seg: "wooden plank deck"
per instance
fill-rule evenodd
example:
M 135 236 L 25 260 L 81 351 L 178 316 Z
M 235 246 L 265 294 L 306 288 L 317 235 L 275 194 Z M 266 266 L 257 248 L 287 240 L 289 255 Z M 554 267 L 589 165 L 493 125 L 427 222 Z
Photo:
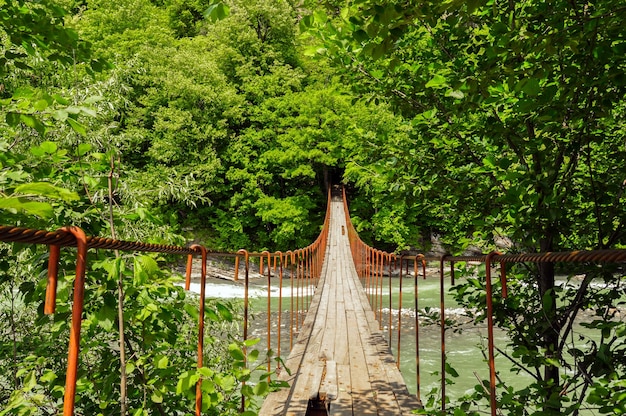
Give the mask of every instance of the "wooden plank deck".
M 259 414 L 263 416 L 288 415 L 306 416 L 309 399 L 325 398 L 330 407 L 328 414 L 333 416 L 374 415 L 400 415 L 409 414 L 421 406 L 415 396 L 410 395 L 375 319 L 366 295 L 359 281 L 350 252 L 348 237 L 341 232 L 346 222 L 341 198 L 333 198 L 331 205 L 331 216 L 329 240 L 321 278 L 298 338 L 285 364 L 292 374 L 283 373 L 281 377 L 289 383 L 290 387 L 271 394 L 265 400 Z

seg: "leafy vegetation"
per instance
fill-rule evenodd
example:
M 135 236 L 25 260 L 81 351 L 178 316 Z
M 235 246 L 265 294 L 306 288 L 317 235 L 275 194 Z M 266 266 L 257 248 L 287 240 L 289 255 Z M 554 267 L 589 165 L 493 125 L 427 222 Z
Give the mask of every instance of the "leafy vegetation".
M 52 229 L 68 224 L 78 225 L 90 234 L 173 244 L 202 235 L 213 249 L 287 249 L 308 244 L 319 232 L 328 183 L 342 181 L 348 186 L 353 222 L 364 239 L 384 249 L 428 248 L 433 234 L 451 251 L 496 249 L 506 242 L 508 252 L 624 247 L 625 127 L 625 9 L 619 0 L 592 2 L 489 1 L 349 2 L 122 0 L 0 0 L 0 211 L 5 224 Z M 188 409 L 175 408 L 198 378 L 202 376 L 208 410 L 223 414 L 236 410 L 240 383 L 248 377 L 238 359 L 242 346 L 229 338 L 228 323 L 211 322 L 225 336 L 212 341 L 211 368 L 195 371 L 184 335 L 193 331 L 194 313 L 189 301 L 158 266 L 160 257 L 107 258 L 99 252 L 87 281 L 99 293 L 86 304 L 85 364 L 81 370 L 80 405 L 86 414 L 110 414 L 121 405 L 111 369 L 118 366 L 120 316 L 112 311 L 124 303 L 128 383 L 127 409 L 134 414 L 184 414 Z M 533 372 L 533 384 L 522 390 L 503 385 L 501 401 L 511 414 L 576 414 L 586 405 L 612 413 L 624 408 L 624 324 L 620 314 L 624 297 L 619 270 L 590 268 L 566 285 L 557 285 L 554 277 L 571 271 L 544 265 L 515 268 L 510 299 L 497 299 L 497 323 L 510 333 L 514 369 Z M 67 338 L 67 302 L 51 320 L 41 315 L 43 252 L 15 245 L 2 247 L 0 270 L 3 366 L 8 369 L 0 381 L 0 403 L 8 403 L 3 414 L 47 414 L 57 407 L 62 385 L 55 377 L 64 360 L 54 341 Z M 480 311 L 485 301 L 480 280 L 471 280 L 455 289 L 460 302 Z M 602 335 L 574 341 L 580 313 L 598 315 L 584 324 Z M 458 414 L 484 398 L 480 389 L 456 409 Z M 214 306 L 227 312 L 236 321 L 236 305 Z M 263 394 L 268 386 L 259 383 L 256 391 L 244 390 L 247 395 Z M 65 280 L 59 299 L 64 303 L 70 290 Z
M 371 1 L 350 2 L 346 7 L 308 16 L 301 22 L 322 45 L 316 49 L 348 70 L 346 74 L 362 94 L 386 97 L 407 122 L 408 138 L 395 146 L 384 142 L 372 147 L 368 162 L 345 172 L 388 210 L 406 206 L 401 224 L 417 223 L 423 234 L 439 233 L 449 249 L 455 251 L 475 245 L 484 250 L 495 249 L 504 240 L 509 251 L 543 252 L 574 249 L 621 247 L 625 243 L 623 202 L 625 117 L 624 38 L 618 28 L 625 23 L 624 7 L 618 2 L 542 2 L 530 1 L 421 2 L 411 6 L 396 1 L 383 6 Z M 536 381 L 530 388 L 511 393 L 510 414 L 578 414 L 588 391 L 622 378 L 624 368 L 620 364 L 605 366 L 606 357 L 622 351 L 623 320 L 606 310 L 624 304 L 619 272 L 588 270 L 582 281 L 565 287 L 556 285 L 554 265 L 544 264 L 512 272 L 518 277 L 513 298 L 503 302 L 495 320 L 511 334 L 514 363 L 518 370 L 537 369 Z M 581 311 L 591 308 L 600 316 L 589 326 L 605 328 L 600 340 L 569 344 L 573 323 Z M 482 308 L 485 299 L 468 284 L 456 289 L 465 306 Z M 592 393 L 589 400 L 608 408 Z M 581 352 L 592 359 L 579 363 Z M 572 374 L 563 369 L 572 364 Z

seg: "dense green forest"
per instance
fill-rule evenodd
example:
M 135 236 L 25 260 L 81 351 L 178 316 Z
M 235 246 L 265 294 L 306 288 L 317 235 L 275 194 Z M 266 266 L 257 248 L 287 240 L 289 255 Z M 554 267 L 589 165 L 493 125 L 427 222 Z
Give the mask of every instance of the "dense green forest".
M 389 1 L 201 0 L 0 0 L 0 224 L 52 229 L 70 224 L 82 227 L 88 234 L 179 245 L 194 240 L 216 250 L 284 250 L 308 245 L 320 231 L 329 183 L 346 184 L 354 224 L 366 242 L 391 250 L 428 250 L 433 236 L 452 254 L 467 250 L 521 252 L 622 248 L 626 245 L 626 8 L 621 0 L 581 1 Z M 525 265 L 511 271 L 514 297 L 497 300 L 497 324 L 510 333 L 513 366 L 534 375 L 534 382 L 521 390 L 501 385 L 503 410 L 510 414 L 577 414 L 584 406 L 615 414 L 626 412 L 624 293 L 621 269 L 589 267 L 578 271 L 575 285 L 558 285 L 554 277 L 575 272 L 550 265 Z M 97 252 L 89 280 L 99 295 L 86 304 L 87 357 L 79 386 L 82 414 L 185 414 L 179 402 L 200 375 L 176 372 L 181 368 L 193 368 L 193 349 L 185 335 L 195 312 L 173 278 L 156 266 L 170 258 L 108 258 Z M 0 414 L 55 414 L 63 384 L 56 376 L 64 359 L 54 339 L 66 340 L 69 302 L 50 320 L 40 313 L 47 253 L 18 245 L 0 245 L 1 337 Z M 244 346 L 226 336 L 213 341 L 213 372 L 200 374 L 214 383 L 205 400 L 212 415 L 238 411 L 239 382 L 250 376 L 223 356 L 239 357 Z M 127 333 L 129 397 L 120 405 L 116 347 L 118 281 L 125 275 Z M 484 307 L 483 283 L 474 280 L 454 288 L 460 301 L 471 310 Z M 228 333 L 239 312 L 237 304 L 217 303 L 214 333 Z M 597 314 L 587 326 L 602 335 L 592 340 L 573 332 L 573 323 L 584 310 Z M 472 405 L 485 398 L 480 388 L 451 412 L 472 415 Z M 59 299 L 68 299 L 70 280 L 68 276 Z M 250 396 L 264 393 L 264 388 L 244 392 Z

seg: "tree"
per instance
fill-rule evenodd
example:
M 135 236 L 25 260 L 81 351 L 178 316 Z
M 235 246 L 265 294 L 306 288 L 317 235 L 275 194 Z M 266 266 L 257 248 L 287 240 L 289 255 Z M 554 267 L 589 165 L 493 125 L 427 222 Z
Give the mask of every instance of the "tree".
M 501 235 L 512 240 L 513 250 L 542 252 L 578 248 L 608 248 L 625 244 L 623 198 L 626 170 L 624 164 L 624 96 L 626 89 L 624 50 L 626 45 L 619 29 L 626 19 L 624 6 L 614 1 L 572 3 L 563 1 L 547 3 L 528 0 L 520 2 L 423 2 L 410 6 L 398 1 L 382 6 L 369 1 L 350 3 L 335 20 L 319 13 L 302 20 L 324 43 L 326 54 L 348 69 L 361 91 L 373 91 L 388 98 L 411 125 L 413 141 L 407 142 L 396 157 L 370 162 L 386 173 L 378 192 L 389 192 L 416 205 L 428 231 L 440 232 L 452 249 L 464 249 L 476 237 L 485 242 L 485 248 L 495 247 L 495 239 Z M 537 378 L 544 412 L 558 415 L 562 407 L 562 373 L 555 363 L 564 363 L 564 342 L 581 307 L 597 301 L 599 309 L 617 302 L 613 299 L 599 300 L 584 283 L 574 292 L 564 293 L 555 284 L 555 268 L 547 263 L 529 271 L 526 279 L 533 284 L 532 299 L 513 310 L 544 310 L 544 317 L 524 329 L 515 326 L 510 317 L 499 316 L 499 323 L 510 328 L 516 340 L 531 339 L 545 354 L 529 354 L 528 365 L 544 367 L 545 373 Z M 538 338 L 531 335 L 536 327 L 544 328 Z M 613 369 L 596 376 L 611 378 Z M 585 282 L 598 276 L 588 272 Z M 584 390 L 592 384 L 587 379 Z

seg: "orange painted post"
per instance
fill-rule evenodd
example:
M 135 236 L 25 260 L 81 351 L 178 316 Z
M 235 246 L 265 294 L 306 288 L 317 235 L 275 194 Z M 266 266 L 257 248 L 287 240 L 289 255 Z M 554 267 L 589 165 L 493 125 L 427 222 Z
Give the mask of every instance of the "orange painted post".
M 189 253 L 187 257 L 186 271 L 185 290 L 188 291 L 190 290 L 191 277 L 192 269 L 193 258 L 193 254 Z M 237 278 L 235 275 L 235 280 L 237 280 Z
M 235 264 L 234 277 L 234 281 L 238 281 L 240 262 L 240 260 L 238 254 L 235 258 Z
M 402 299 L 403 291 L 402 293 L 403 287 L 403 267 L 402 263 L 404 259 L 402 255 L 400 258 L 399 279 L 399 298 L 398 305 L 397 342 L 397 352 L 396 365 L 399 370 L 400 368 L 401 344 L 401 338 L 402 316 Z
M 249 254 L 247 250 L 241 249 L 237 252 L 236 263 L 236 267 L 240 266 L 239 265 L 239 256 L 242 255 L 244 256 L 245 266 L 244 289 L 244 318 L 243 339 L 245 342 L 248 338 L 248 325 L 249 303 Z M 245 406 L 246 402 L 245 395 L 242 394 L 241 401 L 241 410 L 242 414 L 245 410 Z M 246 359 L 247 355 L 246 347 L 244 345 L 244 359 Z M 245 381 L 243 381 L 241 386 L 245 386 Z
M 203 368 L 204 327 L 205 305 L 206 275 L 207 253 L 206 248 L 200 245 L 195 244 L 190 246 L 190 249 L 198 251 L 201 253 L 201 272 L 200 289 L 199 312 L 199 317 L 197 361 L 197 369 Z M 201 416 L 202 412 L 202 379 L 199 379 L 196 385 L 196 393 L 195 408 L 196 416 Z M 187 268 L 188 272 L 192 269 L 188 260 Z M 194 258 L 191 254 L 187 258 Z
M 417 263 L 418 257 L 415 257 L 414 262 L 414 314 L 415 336 L 415 346 L 416 369 L 417 399 L 421 401 L 420 376 L 420 370 L 419 347 L 419 315 L 418 308 L 419 304 L 418 293 L 418 270 Z
M 373 265 L 374 271 L 374 312 L 378 321 L 380 321 L 380 317 L 377 315 L 379 310 L 378 305 L 378 301 L 379 279 L 379 261 L 378 250 L 373 249 L 374 261 Z
M 299 249 L 294 252 L 295 259 L 296 279 L 296 331 L 299 331 L 299 326 L 300 304 L 300 251 Z
M 278 273 L 279 277 L 279 288 L 278 311 L 278 320 L 277 343 L 277 357 L 280 358 L 281 350 L 281 336 L 282 314 L 282 297 L 283 275 L 283 269 L 284 259 L 286 259 L 286 256 L 284 257 L 282 252 L 279 251 L 275 253 L 278 255 L 275 258 L 275 268 L 277 259 L 281 260 L 280 261 Z M 277 360 L 277 368 L 280 368 L 280 360 Z
M 373 301 L 370 288 L 371 272 L 371 264 L 372 260 L 370 247 L 364 245 L 365 255 L 365 265 L 366 269 L 365 278 L 365 286 L 367 295 L 369 300 L 370 306 L 373 306 Z
M 455 274 L 454 265 L 454 261 L 451 261 L 450 264 L 451 283 L 452 286 L 456 285 L 455 284 Z
M 56 305 L 56 299 L 58 276 L 58 266 L 60 255 L 60 245 L 51 245 L 48 266 L 48 275 L 44 312 L 47 315 L 55 313 Z
M 378 282 L 380 287 L 378 304 L 379 308 L 379 316 L 378 314 L 379 327 L 382 331 L 382 317 L 383 295 L 383 285 L 384 277 L 383 279 L 384 265 L 384 253 L 380 250 L 378 250 L 378 258 L 379 278 Z
M 312 274 L 311 265 L 311 245 L 306 250 L 306 265 L 307 269 L 306 280 L 306 311 L 308 312 L 311 305 L 311 272 Z
M 82 229 L 74 226 L 61 228 L 64 231 L 70 232 L 76 238 L 77 250 L 76 273 L 74 284 L 73 302 L 68 355 L 63 414 L 65 416 L 72 416 L 74 412 L 80 342 L 80 337 L 82 318 L 84 299 L 85 279 L 87 256 L 87 245 L 86 236 Z
M 420 346 L 419 325 L 419 312 L 418 305 L 419 307 L 418 278 L 418 270 L 417 263 L 419 259 L 421 261 L 424 279 L 426 278 L 426 264 L 424 255 L 420 254 L 414 258 L 414 303 L 415 325 L 415 333 L 416 355 L 416 367 L 417 389 L 417 399 L 421 402 L 421 390 L 420 367 L 419 350 Z
M 496 252 L 492 252 L 487 255 L 485 262 L 486 264 L 486 294 L 487 312 L 488 334 L 488 354 L 490 377 L 490 398 L 491 416 L 497 416 L 496 383 L 495 357 L 493 312 L 493 298 L 491 278 L 491 269 L 492 259 L 501 253 Z
M 441 374 L 442 410 L 445 414 L 446 402 L 446 360 L 445 337 L 445 303 L 444 280 L 445 271 L 444 270 L 444 262 L 447 255 L 442 255 L 440 262 L 440 266 L 439 270 L 440 276 L 440 327 L 441 349 Z
M 393 315 L 391 312 L 392 305 L 391 296 L 392 289 L 391 288 L 391 269 L 392 265 L 391 262 L 391 258 L 394 254 L 387 254 L 387 260 L 389 268 L 389 345 L 391 345 L 392 330 L 393 324 Z
M 377 270 L 376 265 L 376 256 L 374 248 L 370 248 L 371 256 L 370 260 L 371 266 L 370 274 L 371 272 L 370 284 L 371 298 L 370 303 L 373 310 L 375 316 L 377 312 L 376 303 L 377 298 L 377 294 L 376 273 Z
M 286 257 L 289 261 L 290 286 L 291 287 L 290 296 L 290 332 L 289 330 L 290 336 L 290 351 L 292 350 L 293 346 L 294 319 L 294 271 L 293 267 L 294 261 L 294 254 L 291 250 L 286 252 Z
M 500 278 L 502 290 L 502 297 L 507 299 L 508 295 L 507 278 L 506 267 L 506 263 L 504 262 L 500 262 L 500 268 L 501 266 L 500 273 L 501 271 Z
M 267 351 L 269 352 L 271 349 L 271 266 L 271 254 L 267 251 L 262 251 L 260 259 L 262 265 L 263 261 L 263 256 L 267 256 Z M 268 358 L 267 368 L 269 374 L 271 371 L 271 361 Z

